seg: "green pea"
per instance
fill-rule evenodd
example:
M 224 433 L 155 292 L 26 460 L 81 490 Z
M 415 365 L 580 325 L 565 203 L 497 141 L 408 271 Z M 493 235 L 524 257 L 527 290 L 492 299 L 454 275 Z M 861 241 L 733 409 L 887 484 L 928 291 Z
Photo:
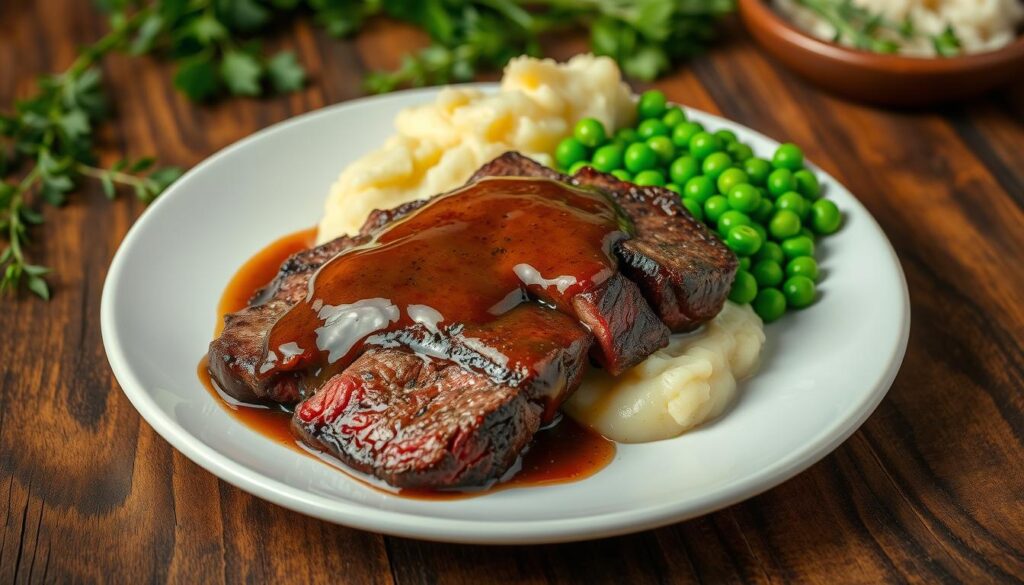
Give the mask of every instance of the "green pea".
M 758 186 L 764 186 L 773 169 L 768 161 L 758 158 L 749 158 L 743 161 L 743 167 L 749 178 L 749 182 Z
M 736 185 L 749 182 L 749 178 L 746 172 L 739 168 L 731 167 L 723 171 L 717 178 L 716 184 L 720 193 L 728 193 L 731 188 Z
M 639 186 L 665 186 L 665 180 L 661 171 L 654 169 L 648 169 L 635 174 L 634 183 Z
M 757 210 L 752 213 L 753 218 L 759 222 L 767 222 L 772 216 L 774 212 L 774 203 L 767 197 L 762 196 L 761 202 Z
M 683 197 L 682 200 L 683 205 L 696 220 L 703 222 L 704 219 L 704 215 L 702 207 L 700 203 L 690 198 Z
M 774 204 L 776 209 L 780 210 L 785 209 L 791 210 L 804 220 L 810 210 L 810 206 L 806 200 L 798 193 L 794 191 L 790 191 L 778 197 Z
M 665 183 L 664 188 L 673 192 L 678 195 L 682 196 L 682 188 L 678 184 L 672 183 Z
M 761 224 L 753 221 L 750 225 L 758 234 L 763 242 L 768 242 L 768 236 L 766 228 Z
M 616 133 L 615 138 L 616 141 L 623 143 L 627 145 L 638 141 L 639 137 L 635 129 L 627 127 L 621 129 Z
M 730 168 L 732 164 L 731 158 L 724 152 L 713 152 L 704 159 L 702 165 L 703 174 L 715 180 L 726 170 Z
M 785 281 L 782 287 L 782 291 L 785 296 L 788 306 L 793 307 L 798 309 L 806 307 L 814 302 L 816 294 L 816 290 L 814 282 L 808 277 L 799 275 L 790 277 Z
M 690 154 L 699 160 L 702 160 L 711 154 L 720 150 L 720 146 L 717 139 L 712 134 L 705 132 L 699 132 L 691 138 L 688 146 Z
M 658 158 L 656 154 L 646 143 L 639 142 L 629 145 L 626 149 L 624 155 L 624 164 L 627 170 L 633 173 L 637 173 L 641 171 L 654 168 L 657 164 Z
M 688 148 L 691 138 L 704 130 L 703 126 L 695 122 L 683 122 L 674 128 L 672 134 L 672 138 L 675 145 L 679 148 Z
M 796 182 L 798 192 L 806 198 L 812 200 L 817 199 L 820 195 L 820 185 L 818 180 L 814 173 L 806 169 L 802 169 L 794 172 L 794 178 Z
M 772 163 L 774 167 L 794 171 L 801 169 L 803 167 L 804 155 L 801 149 L 794 144 L 790 143 L 786 143 L 779 146 L 772 159 Z
M 675 146 L 669 137 L 660 135 L 649 138 L 646 142 L 648 146 L 654 151 L 662 165 L 667 165 L 675 158 Z
M 713 182 L 710 178 L 703 176 L 697 176 L 690 179 L 685 183 L 683 193 L 684 197 L 690 198 L 702 204 L 709 200 L 714 194 L 715 187 Z
M 729 191 L 727 196 L 731 208 L 740 211 L 749 213 L 757 210 L 761 202 L 761 196 L 757 189 L 751 185 L 746 183 L 741 183 L 732 187 Z
M 624 169 L 615 169 L 609 173 L 618 179 L 618 180 L 628 182 L 632 182 L 632 176 L 629 172 Z
M 773 260 L 759 260 L 752 267 L 751 272 L 761 287 L 765 287 L 776 286 L 781 283 L 784 277 L 783 270 L 780 264 Z
M 723 212 L 716 222 L 719 229 L 722 233 L 728 234 L 733 227 L 742 226 L 740 225 L 747 226 L 751 225 L 751 220 L 747 215 L 739 211 L 734 210 Z
M 656 136 L 668 136 L 670 129 L 659 119 L 648 119 L 641 122 L 637 128 L 637 134 L 642 139 L 647 139 Z
M 755 257 L 756 260 L 771 260 L 781 265 L 785 260 L 785 256 L 780 245 L 775 242 L 770 241 L 766 241 Z
M 637 110 L 638 116 L 642 119 L 646 119 L 659 118 L 665 114 L 667 105 L 667 99 L 664 93 L 658 90 L 648 90 L 641 95 L 637 105 Z
M 740 257 L 738 262 L 739 270 L 749 271 L 751 267 L 752 262 L 750 257 Z
M 574 164 L 587 158 L 588 154 L 587 148 L 577 139 L 573 137 L 569 137 L 562 140 L 555 149 L 555 159 L 561 169 L 565 169 L 569 168 Z
M 662 120 L 669 128 L 674 128 L 680 124 L 687 121 L 687 117 L 684 111 L 679 106 L 673 106 L 667 110 L 665 114 L 662 116 Z
M 826 235 L 834 233 L 839 229 L 842 219 L 841 213 L 836 205 L 831 201 L 827 199 L 819 199 L 812 204 L 811 209 L 811 224 L 815 232 L 819 234 Z
M 730 130 L 726 129 L 720 129 L 714 133 L 721 143 L 725 145 L 731 144 L 737 142 L 737 137 L 735 133 Z
M 736 253 L 742 256 L 749 256 L 757 252 L 763 243 L 758 234 L 750 225 L 739 225 L 729 229 L 726 242 L 729 247 Z
M 792 171 L 785 169 L 775 169 L 768 177 L 766 186 L 769 192 L 772 196 L 777 197 L 795 189 L 796 183 Z
M 798 235 L 781 241 L 782 249 L 787 258 L 791 259 L 803 256 L 813 257 L 815 248 L 813 240 L 802 235 Z
M 692 156 L 682 156 L 673 161 L 669 169 L 669 175 L 672 181 L 681 185 L 685 185 L 692 178 L 697 176 L 700 171 L 700 167 L 697 161 Z
M 602 146 L 595 151 L 592 160 L 592 166 L 596 169 L 603 172 L 611 172 L 622 167 L 625 148 L 620 144 L 614 143 Z
M 768 227 L 768 231 L 773 238 L 781 241 L 799 234 L 801 223 L 799 218 L 793 211 L 787 210 L 778 210 L 770 221 Z
M 786 299 L 782 292 L 774 288 L 764 288 L 758 292 L 752 304 L 754 310 L 765 323 L 770 323 L 781 317 L 785 312 L 787 307 L 786 303 Z
M 818 236 L 811 230 L 807 228 L 806 222 L 802 221 L 803 226 L 798 234 L 798 235 L 808 237 L 812 242 L 816 241 Z
M 705 200 L 703 209 L 705 218 L 712 223 L 716 223 L 723 214 L 730 210 L 727 199 L 723 196 L 719 195 L 714 195 Z
M 758 288 L 756 280 L 750 273 L 744 270 L 738 270 L 735 276 L 730 293 L 729 298 L 732 301 L 739 304 L 747 304 L 754 300 L 758 292 Z
M 819 277 L 819 270 L 817 262 L 813 257 L 807 256 L 801 256 L 792 259 L 787 263 L 785 271 L 787 276 L 805 276 L 813 281 L 817 281 Z
M 574 128 L 573 136 L 584 145 L 590 148 L 595 148 L 603 144 L 607 141 L 607 136 L 604 125 L 598 120 L 594 118 L 583 118 L 577 122 Z
M 726 145 L 726 151 L 731 155 L 734 160 L 742 162 L 751 158 L 755 155 L 752 150 L 748 145 L 737 142 Z
M 590 166 L 590 161 L 579 161 L 570 166 L 567 172 L 571 175 L 574 175 L 582 169 L 586 167 Z

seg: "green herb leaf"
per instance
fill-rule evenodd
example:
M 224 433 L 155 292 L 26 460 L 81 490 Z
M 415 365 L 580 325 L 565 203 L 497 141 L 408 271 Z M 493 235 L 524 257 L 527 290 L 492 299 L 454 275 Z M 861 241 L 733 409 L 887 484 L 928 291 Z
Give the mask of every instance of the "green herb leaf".
M 231 28 L 244 32 L 252 32 L 265 25 L 270 20 L 270 12 L 262 6 L 255 0 L 217 0 L 215 4 L 218 13 Z
M 219 85 L 217 70 L 207 55 L 200 55 L 182 63 L 174 79 L 174 85 L 183 92 L 191 99 L 198 101 L 209 99 L 217 92 Z
M 164 30 L 164 25 L 165 21 L 163 15 L 158 12 L 154 12 L 144 19 L 141 24 L 135 38 L 131 44 L 130 53 L 134 55 L 140 55 L 148 52 L 152 50 L 158 37 Z
M 184 174 L 184 170 L 178 167 L 172 167 L 163 168 L 155 171 L 147 177 L 153 184 L 153 196 L 158 195 Z
M 239 51 L 228 51 L 221 62 L 220 73 L 225 83 L 232 94 L 237 95 L 254 96 L 259 95 L 260 91 L 259 81 L 262 74 L 262 68 L 258 60 L 250 54 Z
M 49 288 L 45 280 L 41 277 L 33 275 L 29 275 L 27 282 L 27 286 L 29 290 L 44 300 L 50 300 L 50 293 Z
M 89 134 L 91 131 L 91 126 L 88 118 L 82 110 L 73 110 L 61 116 L 59 124 L 67 136 L 73 140 Z
M 268 77 L 275 91 L 279 93 L 286 93 L 301 89 L 305 82 L 306 73 L 303 67 L 298 62 L 294 53 L 290 51 L 283 51 L 276 54 L 267 61 L 266 68 Z
M 101 185 L 105 195 L 109 199 L 113 200 L 116 196 L 116 189 L 114 185 L 113 181 L 109 173 L 106 173 L 100 176 Z
M 143 157 L 134 162 L 129 168 L 129 173 L 138 173 L 146 170 L 152 167 L 155 162 L 155 158 L 151 157 Z

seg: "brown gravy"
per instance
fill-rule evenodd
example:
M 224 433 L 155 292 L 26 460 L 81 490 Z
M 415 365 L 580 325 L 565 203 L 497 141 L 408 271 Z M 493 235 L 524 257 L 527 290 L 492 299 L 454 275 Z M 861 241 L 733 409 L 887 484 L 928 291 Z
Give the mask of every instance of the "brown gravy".
M 526 293 L 543 300 L 546 305 L 575 318 L 573 298 L 594 289 L 615 273 L 614 244 L 625 237 L 614 205 L 605 196 L 544 178 L 486 178 L 437 198 L 403 218 L 390 223 L 367 242 L 329 260 L 311 278 L 308 297 L 290 308 L 272 327 L 263 361 L 257 368 L 260 378 L 269 378 L 284 372 L 318 370 L 328 377 L 346 368 L 371 338 L 387 340 L 415 325 L 434 332 L 458 324 L 464 331 L 458 336 L 478 339 L 495 320 L 510 318 L 518 305 L 530 302 Z M 541 377 L 525 348 L 511 347 L 499 351 L 511 369 L 522 366 L 528 378 Z
M 529 450 L 521 459 L 519 471 L 509 479 L 486 490 L 462 491 L 434 491 L 396 490 L 355 472 L 332 460 L 332 465 L 369 486 L 387 492 L 420 499 L 453 499 L 471 497 L 499 489 L 574 482 L 593 475 L 608 465 L 616 454 L 615 443 L 564 416 L 557 424 L 539 432 Z M 282 263 L 292 254 L 312 246 L 315 241 L 316 227 L 294 233 L 274 241 L 247 261 L 231 279 L 219 302 L 215 336 L 223 329 L 223 315 L 244 308 L 255 291 L 273 279 Z M 290 431 L 291 413 L 284 409 L 240 403 L 218 391 L 209 374 L 205 355 L 198 365 L 198 377 L 207 389 L 235 419 L 278 443 L 303 454 L 323 460 L 298 441 Z

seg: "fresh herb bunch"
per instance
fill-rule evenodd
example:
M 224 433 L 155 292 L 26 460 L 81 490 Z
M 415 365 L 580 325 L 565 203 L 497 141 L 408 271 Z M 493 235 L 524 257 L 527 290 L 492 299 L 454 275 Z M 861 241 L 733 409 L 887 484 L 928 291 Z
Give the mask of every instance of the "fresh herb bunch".
M 0 116 L 0 237 L 8 243 L 0 254 L 0 292 L 12 290 L 22 285 L 45 300 L 51 294 L 44 277 L 50 271 L 46 267 L 30 263 L 25 252 L 30 227 L 44 222 L 35 199 L 55 206 L 63 204 L 67 196 L 85 176 L 100 180 L 107 195 L 114 198 L 117 186 L 130 187 L 141 200 L 150 201 L 181 173 L 176 167 L 150 171 L 154 160 L 121 161 L 108 169 L 98 167 L 93 152 L 93 129 L 106 113 L 99 71 L 94 65 L 103 55 L 125 44 L 136 32 L 149 13 L 147 9 L 117 23 L 111 32 L 95 44 L 83 50 L 71 66 L 62 74 L 42 77 L 38 82 L 38 94 L 17 103 L 12 114 Z
M 154 53 L 174 60 L 178 65 L 174 80 L 175 86 L 195 101 L 209 100 L 225 93 L 242 96 L 259 96 L 269 88 L 282 94 L 301 88 L 305 80 L 305 72 L 292 52 L 285 50 L 269 56 L 262 53 L 258 37 L 266 32 L 277 22 L 304 5 L 301 0 L 101 0 L 100 5 L 109 12 L 114 27 L 133 19 L 138 21 L 137 29 L 126 49 L 133 55 Z M 310 0 L 310 4 L 322 5 L 326 0 Z
M 836 32 L 834 42 L 846 41 L 856 48 L 881 53 L 893 54 L 899 52 L 899 45 L 893 38 L 909 40 L 920 36 L 909 16 L 904 21 L 894 21 L 853 3 L 852 0 L 795 0 L 798 4 L 810 10 L 834 27 Z M 948 26 L 940 35 L 927 35 L 938 55 L 944 57 L 957 56 L 961 51 L 961 43 L 952 26 Z
M 115 197 L 118 186 L 130 188 L 143 202 L 152 200 L 182 173 L 178 168 L 153 169 L 153 158 L 119 162 L 108 168 L 99 167 L 94 152 L 94 129 L 107 114 L 97 62 L 109 53 L 153 54 L 176 62 L 175 86 L 192 100 L 205 101 L 225 95 L 250 96 L 294 91 L 305 85 L 306 73 L 291 51 L 267 55 L 258 41 L 284 19 L 306 14 L 332 35 L 342 37 L 357 33 L 369 18 L 383 14 L 425 29 L 433 44 L 405 59 L 395 71 L 373 73 L 365 80 L 370 91 L 385 92 L 400 86 L 418 86 L 468 80 L 481 70 L 498 70 L 517 54 L 540 55 L 539 35 L 571 27 L 590 29 L 593 51 L 616 58 L 628 75 L 650 81 L 680 60 L 702 49 L 713 36 L 715 22 L 734 8 L 732 0 L 95 0 L 109 15 L 111 32 L 84 50 L 65 72 L 40 78 L 36 95 L 15 104 L 13 113 L 0 115 L 0 238 L 8 244 L 0 253 L 0 293 L 24 286 L 39 296 L 48 299 L 47 268 L 30 262 L 25 251 L 31 226 L 42 223 L 41 203 L 60 206 L 85 178 L 98 179 L 108 197 Z
M 717 21 L 735 8 L 733 0 L 428 0 L 413 3 L 400 0 L 349 0 L 357 19 L 342 19 L 335 29 L 354 32 L 364 18 L 379 12 L 409 22 L 425 30 L 432 39 L 432 46 L 405 58 L 397 71 L 371 73 L 366 84 L 371 91 L 385 92 L 404 85 L 417 86 L 470 80 L 477 71 L 501 69 L 511 57 L 522 54 L 540 55 L 539 37 L 544 33 L 575 27 L 589 28 L 592 49 L 595 53 L 610 56 L 618 61 L 627 75 L 643 80 L 652 80 L 683 59 L 702 50 L 713 37 Z M 320 16 L 332 22 L 325 12 Z

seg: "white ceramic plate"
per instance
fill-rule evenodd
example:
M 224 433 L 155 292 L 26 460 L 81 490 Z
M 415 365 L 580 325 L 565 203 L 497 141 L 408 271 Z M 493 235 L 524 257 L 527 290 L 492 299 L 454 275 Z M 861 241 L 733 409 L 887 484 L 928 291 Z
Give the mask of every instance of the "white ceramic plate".
M 150 207 L 126 236 L 111 265 L 103 293 L 101 315 L 104 344 L 111 366 L 127 397 L 155 430 L 190 459 L 227 481 L 264 499 L 318 518 L 368 530 L 427 539 L 479 543 L 535 543 L 586 539 L 642 530 L 697 516 L 751 497 L 790 478 L 825 456 L 862 424 L 888 390 L 903 357 L 910 325 L 906 284 L 894 251 L 873 218 L 847 190 L 817 169 L 827 193 L 846 214 L 843 230 L 823 242 L 821 301 L 768 327 L 762 370 L 744 385 L 736 404 L 722 418 L 676 439 L 647 444 L 620 445 L 614 462 L 594 476 L 572 484 L 503 490 L 472 499 L 429 501 L 390 496 L 367 487 L 323 463 L 297 453 L 238 423 L 200 384 L 195 370 L 210 341 L 218 300 L 230 277 L 244 261 L 276 238 L 317 223 L 329 185 L 345 165 L 381 143 L 392 131 L 393 117 L 401 108 L 433 99 L 437 90 L 427 89 L 350 102 L 304 115 L 254 134 L 197 165 Z M 740 125 L 698 111 L 690 114 L 711 129 L 730 128 L 762 156 L 769 156 L 777 143 Z

